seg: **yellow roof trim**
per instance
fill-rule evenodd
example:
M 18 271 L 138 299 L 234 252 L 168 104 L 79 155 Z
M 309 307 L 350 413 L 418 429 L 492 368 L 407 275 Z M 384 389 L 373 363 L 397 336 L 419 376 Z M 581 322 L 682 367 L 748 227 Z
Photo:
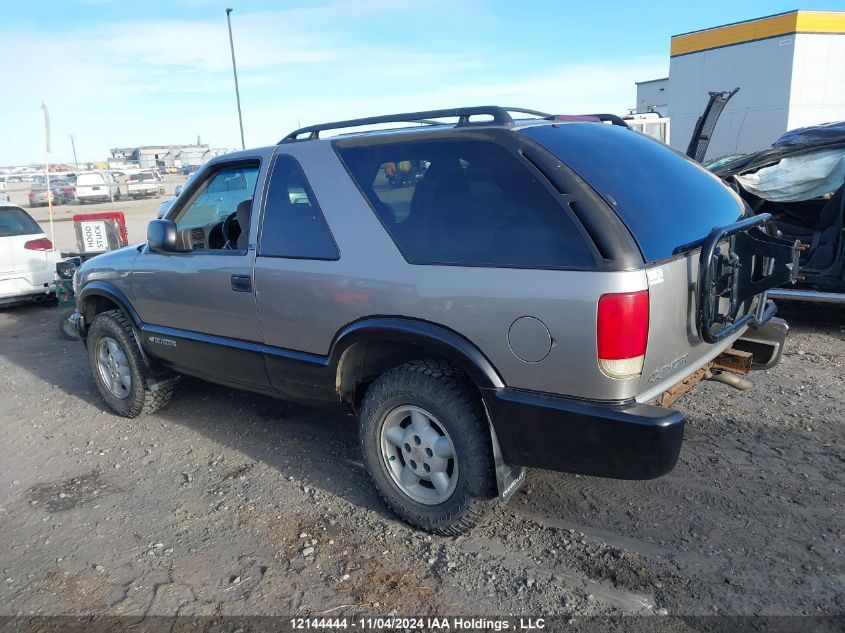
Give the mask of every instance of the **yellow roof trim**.
M 671 37 L 671 56 L 675 56 L 782 35 L 801 33 L 822 33 L 845 34 L 845 12 L 829 11 L 795 11 L 788 13 L 762 18 L 745 22 L 727 25 Z

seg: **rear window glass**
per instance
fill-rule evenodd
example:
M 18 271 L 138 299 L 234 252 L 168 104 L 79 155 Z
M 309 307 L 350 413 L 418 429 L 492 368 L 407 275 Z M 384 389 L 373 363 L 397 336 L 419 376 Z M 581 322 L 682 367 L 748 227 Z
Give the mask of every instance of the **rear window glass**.
M 321 210 L 302 169 L 293 157 L 279 154 L 274 162 L 267 190 L 259 246 L 259 256 L 333 260 L 339 259 L 339 251 Z
M 742 201 L 717 178 L 695 163 L 654 140 L 622 127 L 596 123 L 570 123 L 556 126 L 548 125 L 525 128 L 520 132 L 542 145 L 569 166 L 607 201 L 631 231 L 647 261 L 656 261 L 672 256 L 677 247 L 686 245 L 706 237 L 712 228 L 734 222 L 743 215 Z
M 525 268 L 571 268 L 594 267 L 596 262 L 584 235 L 568 210 L 519 159 L 502 146 L 491 141 L 457 138 L 435 139 L 344 147 L 343 142 L 335 142 L 338 153 L 407 261 L 412 263 Z
M 77 181 L 77 185 L 99 184 L 103 184 L 105 178 L 100 174 L 83 174 L 78 177 Z
M 0 237 L 9 236 L 40 234 L 42 230 L 36 222 L 24 211 L 19 208 L 0 208 Z

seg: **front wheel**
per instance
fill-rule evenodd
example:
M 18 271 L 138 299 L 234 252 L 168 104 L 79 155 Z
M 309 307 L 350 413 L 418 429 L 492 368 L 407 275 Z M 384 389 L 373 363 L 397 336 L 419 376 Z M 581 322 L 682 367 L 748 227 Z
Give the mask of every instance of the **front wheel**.
M 125 417 L 133 418 L 145 413 L 153 413 L 165 405 L 170 400 L 173 389 L 173 380 L 156 380 L 144 362 L 129 321 L 121 310 L 112 310 L 98 314 L 89 328 L 86 344 L 93 377 L 100 394 L 112 410 Z
M 422 529 L 443 535 L 457 535 L 470 529 L 482 521 L 491 511 L 495 494 L 495 480 L 490 433 L 482 405 L 474 388 L 457 368 L 440 360 L 422 360 L 407 363 L 384 374 L 375 381 L 366 394 L 361 411 L 360 440 L 365 463 L 376 486 L 387 504 L 404 520 Z

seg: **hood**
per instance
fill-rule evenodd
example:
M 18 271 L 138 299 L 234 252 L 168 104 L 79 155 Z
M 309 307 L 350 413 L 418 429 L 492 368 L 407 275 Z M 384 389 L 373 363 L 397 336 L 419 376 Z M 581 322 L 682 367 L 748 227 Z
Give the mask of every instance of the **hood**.
M 737 157 L 731 160 L 717 160 L 709 166 L 710 170 L 719 177 L 724 178 L 757 170 L 777 163 L 782 159 L 816 151 L 822 149 L 830 149 L 845 148 L 845 121 L 840 121 L 791 130 L 786 132 L 767 149 Z
M 133 270 L 135 258 L 139 255 L 142 246 L 134 245 L 103 253 L 85 261 L 78 270 L 79 280 L 82 285 L 91 281 L 111 281 L 128 277 Z

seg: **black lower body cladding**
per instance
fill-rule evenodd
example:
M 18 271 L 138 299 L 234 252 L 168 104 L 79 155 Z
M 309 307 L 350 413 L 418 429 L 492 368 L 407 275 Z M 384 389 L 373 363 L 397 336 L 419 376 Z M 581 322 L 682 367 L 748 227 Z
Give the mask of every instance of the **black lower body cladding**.
M 685 419 L 681 413 L 661 407 L 635 403 L 612 406 L 511 389 L 484 390 L 484 399 L 496 432 L 504 461 L 510 465 L 540 468 L 586 475 L 623 479 L 650 479 L 669 473 L 677 461 L 683 438 Z

